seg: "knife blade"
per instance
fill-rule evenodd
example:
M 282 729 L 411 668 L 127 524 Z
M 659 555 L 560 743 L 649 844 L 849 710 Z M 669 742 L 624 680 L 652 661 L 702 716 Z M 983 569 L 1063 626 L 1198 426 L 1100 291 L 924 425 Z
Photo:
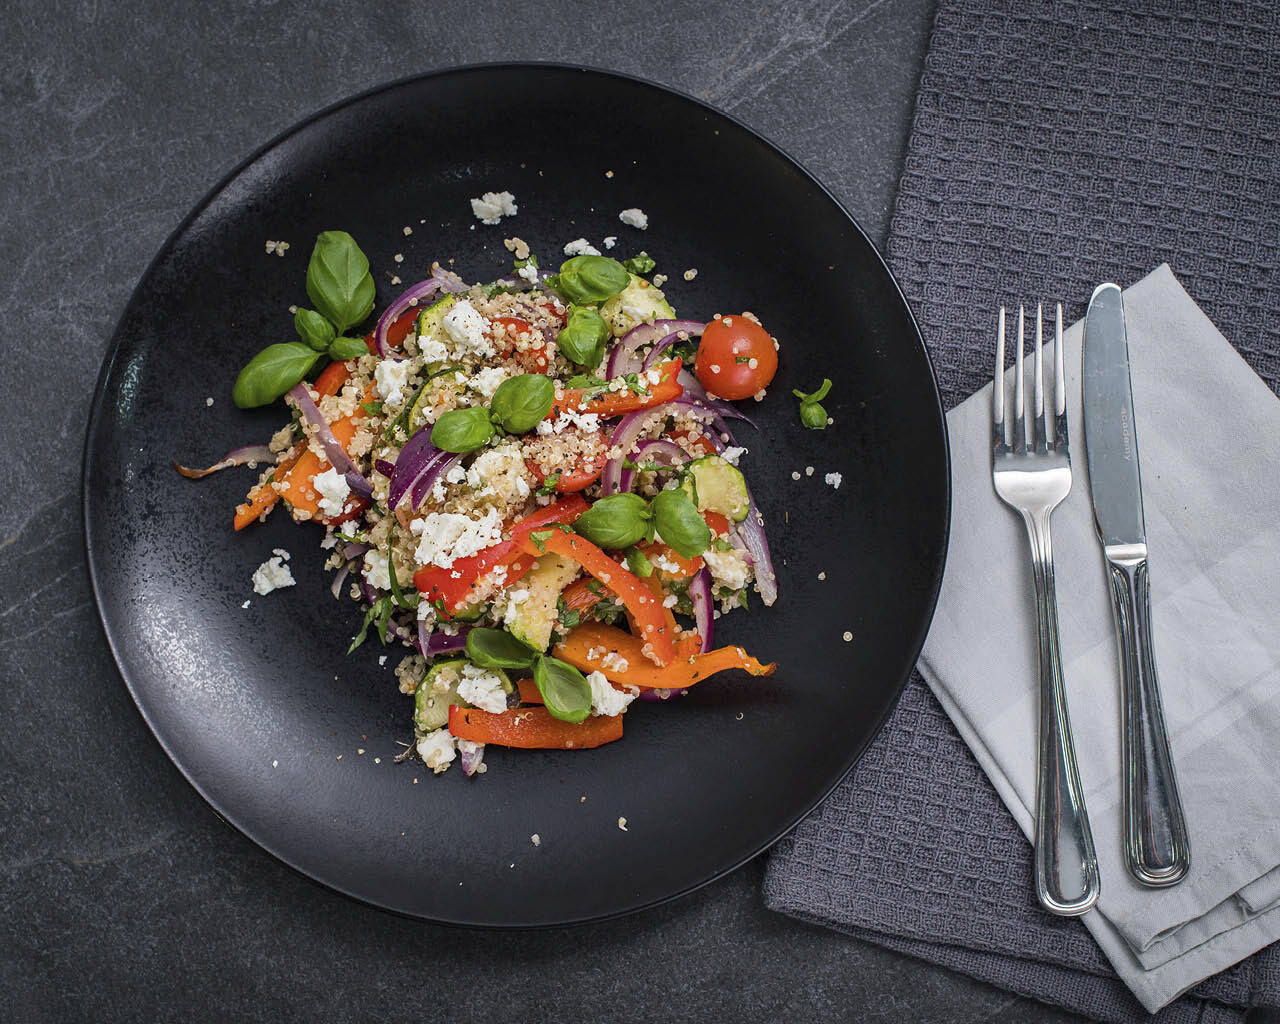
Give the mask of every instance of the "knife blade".
M 1106 283 L 1094 290 L 1086 316 L 1082 363 L 1085 445 L 1095 524 L 1105 558 L 1118 643 L 1123 700 L 1122 739 L 1124 791 L 1124 853 L 1129 872 L 1142 884 L 1159 887 L 1177 884 L 1190 868 L 1190 846 L 1165 724 L 1154 656 L 1146 536 L 1137 432 L 1133 405 L 1127 333 L 1122 292 L 1116 284 Z

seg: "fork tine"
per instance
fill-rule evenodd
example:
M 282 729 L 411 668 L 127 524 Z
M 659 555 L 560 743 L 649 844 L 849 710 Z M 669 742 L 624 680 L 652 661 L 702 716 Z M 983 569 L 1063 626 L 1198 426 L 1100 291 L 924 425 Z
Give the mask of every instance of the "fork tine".
M 1024 361 L 1023 351 L 1024 347 L 1024 332 L 1025 310 L 1020 303 L 1019 312 L 1017 349 L 1015 361 L 1014 409 L 1015 417 L 1013 447 L 1014 453 L 1022 453 L 1026 451 L 1027 445 L 1025 406 Z
M 1036 313 L 1036 331 L 1034 361 L 1034 404 L 1035 420 L 1032 440 L 1036 450 L 1043 452 L 1048 451 L 1048 435 L 1046 429 L 1043 378 L 1043 304 L 1038 302 Z
M 1062 304 L 1058 302 L 1056 310 L 1055 360 L 1055 425 L 1054 448 L 1060 451 L 1066 449 L 1068 444 L 1068 431 L 1066 411 L 1066 388 L 1064 368 Z
M 999 310 L 996 354 L 992 396 L 993 422 L 993 442 L 998 447 L 1006 446 L 1005 407 L 1005 381 L 1004 377 L 1005 363 L 1005 309 L 1002 305 Z

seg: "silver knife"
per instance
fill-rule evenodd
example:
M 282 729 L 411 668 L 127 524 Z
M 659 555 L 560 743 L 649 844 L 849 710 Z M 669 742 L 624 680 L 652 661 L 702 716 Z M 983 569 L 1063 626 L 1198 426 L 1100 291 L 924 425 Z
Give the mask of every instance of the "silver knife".
M 1159 887 L 1174 885 L 1186 875 L 1190 864 L 1190 849 L 1158 687 L 1152 637 L 1146 539 L 1137 440 L 1132 399 L 1124 306 L 1120 287 L 1107 282 L 1094 291 L 1087 311 L 1083 349 L 1083 404 L 1086 449 L 1096 528 L 1105 554 L 1119 647 L 1123 705 L 1122 738 L 1124 793 L 1124 847 L 1128 870 L 1144 885 Z

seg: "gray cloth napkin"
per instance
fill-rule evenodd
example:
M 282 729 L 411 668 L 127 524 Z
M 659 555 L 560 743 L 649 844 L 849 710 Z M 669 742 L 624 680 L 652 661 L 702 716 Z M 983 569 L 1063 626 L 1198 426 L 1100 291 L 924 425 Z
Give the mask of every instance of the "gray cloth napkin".
M 1126 984 L 1153 1012 L 1199 981 L 1280 938 L 1280 762 L 1273 756 L 1280 723 L 1280 515 L 1280 403 L 1206 318 L 1165 266 L 1125 293 L 1135 414 L 1144 482 L 1157 665 L 1196 866 L 1182 884 L 1162 891 L 1145 888 L 1129 878 L 1122 855 L 1119 669 L 1106 580 L 1094 527 L 1083 449 L 1079 379 L 1082 324 L 1071 327 L 1064 340 L 1070 426 L 1075 440 L 1073 490 L 1053 516 L 1064 672 L 1082 778 L 1104 886 L 1096 910 L 1082 919 Z M 951 410 L 953 521 L 946 575 L 919 669 L 1028 837 L 1033 833 L 1038 695 L 1033 597 L 1022 523 L 997 498 L 991 485 L 989 451 L 991 386 Z
M 917 315 L 948 407 L 970 395 L 990 379 L 992 310 L 1000 303 L 1029 298 L 1064 299 L 1069 317 L 1081 316 L 1092 288 L 1102 280 L 1132 281 L 1166 259 L 1196 300 L 1273 390 L 1280 388 L 1280 82 L 1280 7 L 1259 0 L 1223 5 L 1202 0 L 1167 8 L 1071 3 L 1029 6 L 1016 0 L 941 0 L 926 61 L 888 248 L 889 261 Z M 1041 913 L 1034 902 L 1029 845 L 922 679 L 915 678 L 855 772 L 771 855 L 764 890 L 768 906 L 945 965 L 1029 997 L 1108 1021 L 1239 1022 L 1248 1006 L 1280 1005 L 1280 945 L 1266 949 L 1206 981 L 1149 1019 L 1080 923 Z

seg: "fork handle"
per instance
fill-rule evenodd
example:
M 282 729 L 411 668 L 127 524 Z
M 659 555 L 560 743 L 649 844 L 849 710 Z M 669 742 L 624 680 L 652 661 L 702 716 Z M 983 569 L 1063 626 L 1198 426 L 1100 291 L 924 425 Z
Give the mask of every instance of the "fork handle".
M 1023 513 L 1032 550 L 1039 644 L 1040 698 L 1039 751 L 1035 824 L 1035 860 L 1037 897 L 1044 908 L 1057 915 L 1074 916 L 1087 912 L 1096 902 L 1100 889 L 1098 864 L 1073 745 L 1061 659 L 1049 510 Z
M 1111 595 L 1119 643 L 1123 703 L 1124 851 L 1129 872 L 1142 884 L 1154 887 L 1172 886 L 1182 880 L 1190 867 L 1190 845 L 1175 776 L 1157 679 L 1152 640 L 1149 580 L 1145 545 L 1125 545 L 1106 548 Z

